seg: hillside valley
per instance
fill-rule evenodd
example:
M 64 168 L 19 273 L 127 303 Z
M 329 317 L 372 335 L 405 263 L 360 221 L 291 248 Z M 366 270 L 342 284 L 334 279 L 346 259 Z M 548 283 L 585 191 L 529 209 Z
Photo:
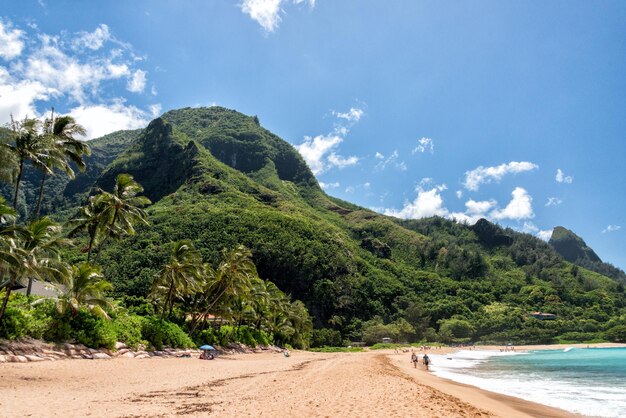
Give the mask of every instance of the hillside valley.
M 143 186 L 145 195 L 154 203 L 147 208 L 150 225 L 139 227 L 136 235 L 106 241 L 94 255 L 113 287 L 113 294 L 128 301 L 146 299 L 171 241 L 190 240 L 208 263 L 216 264 L 221 250 L 241 244 L 250 249 L 259 275 L 307 306 L 318 330 L 318 343 L 341 345 L 344 340 L 374 342 L 389 334 L 396 340 L 449 342 L 542 343 L 569 341 L 621 340 L 626 319 L 625 272 L 606 264 L 571 231 L 556 227 L 550 242 L 482 220 L 470 226 L 439 217 L 411 220 L 394 219 L 327 195 L 294 147 L 262 127 L 258 118 L 220 107 L 174 109 L 153 120 L 145 129 L 116 132 L 90 142 L 93 154 L 86 160 L 88 169 L 72 180 L 58 173 L 46 187 L 46 202 L 42 212 L 60 221 L 68 221 L 96 188 L 111 190 L 119 173 L 128 173 Z M 27 217 L 36 201 L 40 173 L 31 168 L 26 173 L 18 208 L 23 218 Z M 73 262 L 85 261 L 87 255 L 79 249 L 70 249 L 66 255 Z M 534 311 L 556 314 L 555 320 L 542 320 L 528 315 Z M 0 191 L 10 201 L 10 188 L 4 186 Z

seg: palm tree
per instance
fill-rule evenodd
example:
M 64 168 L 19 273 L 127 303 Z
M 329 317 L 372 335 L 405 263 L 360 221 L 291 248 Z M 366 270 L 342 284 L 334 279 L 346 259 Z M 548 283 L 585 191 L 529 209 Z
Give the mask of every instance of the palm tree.
M 0 313 L 0 319 L 3 315 L 12 289 L 16 282 L 23 282 L 28 277 L 28 286 L 27 293 L 29 295 L 33 277 L 58 281 L 63 280 L 68 273 L 68 268 L 60 259 L 59 251 L 71 242 L 67 239 L 61 236 L 62 227 L 46 217 L 34 220 L 25 226 L 13 226 L 4 232 L 13 233 L 11 250 L 18 263 L 6 266 L 6 273 L 9 277 L 6 287 L 6 293 Z
M 146 196 L 136 196 L 144 190 L 129 174 L 119 174 L 112 194 L 98 188 L 99 193 L 90 197 L 87 205 L 80 208 L 79 215 L 68 223 L 71 229 L 68 236 L 73 236 L 83 230 L 88 233 L 89 241 L 87 248 L 88 256 L 87 261 L 91 260 L 92 250 L 109 236 L 115 237 L 127 234 L 131 235 L 135 234 L 134 224 L 138 222 L 147 225 L 147 214 L 141 207 L 152 203 Z
M 16 179 L 18 167 L 16 155 L 8 144 L 12 141 L 12 131 L 6 129 L 0 128 L 0 181 L 8 183 L 13 183 Z
M 59 295 L 55 298 L 58 311 L 62 314 L 69 311 L 74 316 L 79 312 L 80 308 L 85 308 L 102 318 L 108 319 L 109 317 L 106 310 L 112 308 L 112 303 L 106 296 L 106 291 L 112 289 L 112 285 L 104 279 L 101 267 L 88 263 L 83 263 L 71 267 L 71 274 L 67 275 L 65 280 L 58 284 L 53 284 Z
M 26 118 L 21 122 L 11 122 L 12 141 L 1 145 L 13 152 L 18 162 L 18 168 L 13 203 L 13 208 L 16 210 L 20 184 L 24 170 L 24 163 L 29 160 L 35 165 L 46 171 L 50 174 L 52 170 L 44 163 L 47 161 L 49 149 L 43 141 L 39 131 L 41 124 L 37 119 L 32 119 Z
M 211 310 L 224 296 L 235 297 L 249 292 L 251 285 L 251 281 L 258 276 L 257 270 L 251 258 L 252 255 L 250 251 L 242 245 L 240 245 L 229 251 L 224 248 L 221 253 L 221 260 L 217 268 L 203 290 L 203 294 L 199 301 L 197 306 L 205 306 L 203 312 L 195 318 L 191 325 L 191 332 L 193 333 L 202 320 L 206 320 L 207 316 Z
M 171 248 L 169 261 L 158 274 L 153 286 L 151 293 L 152 297 L 164 296 L 161 318 L 163 318 L 169 305 L 170 313 L 173 307 L 175 297 L 182 297 L 190 294 L 197 289 L 197 282 L 201 277 L 203 273 L 203 265 L 200 253 L 194 247 L 190 241 L 179 241 L 173 243 Z
M 54 119 L 54 108 L 52 108 L 52 117 L 44 122 L 44 128 L 45 144 L 48 148 L 48 157 L 44 162 L 46 167 L 35 166 L 42 171 L 42 175 L 39 192 L 37 205 L 35 213 L 35 217 L 39 216 L 42 200 L 45 181 L 49 173 L 53 173 L 55 167 L 60 169 L 66 173 L 72 180 L 75 176 L 74 171 L 69 162 L 73 162 L 82 172 L 85 168 L 85 163 L 83 159 L 83 155 L 90 155 L 91 152 L 89 147 L 85 142 L 75 139 L 75 135 L 85 135 L 86 132 L 84 127 L 76 123 L 75 119 L 70 116 L 62 116 Z

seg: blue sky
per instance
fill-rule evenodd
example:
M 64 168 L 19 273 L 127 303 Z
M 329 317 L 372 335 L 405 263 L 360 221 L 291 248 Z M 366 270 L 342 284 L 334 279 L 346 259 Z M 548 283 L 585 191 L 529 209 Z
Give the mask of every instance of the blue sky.
M 472 222 L 481 217 L 546 238 L 554 226 L 562 225 L 580 234 L 602 259 L 626 269 L 626 189 L 621 168 L 626 160 L 626 1 L 541 1 L 507 2 L 321 0 L 108 1 L 104 2 L 25 0 L 5 2 L 0 13 L 0 122 L 5 123 L 9 117 L 40 116 L 53 104 L 58 112 L 73 114 L 94 137 L 119 129 L 141 127 L 164 111 L 179 107 L 220 105 L 258 116 L 263 125 L 297 147 L 329 194 L 392 215 L 404 217 L 439 215 Z

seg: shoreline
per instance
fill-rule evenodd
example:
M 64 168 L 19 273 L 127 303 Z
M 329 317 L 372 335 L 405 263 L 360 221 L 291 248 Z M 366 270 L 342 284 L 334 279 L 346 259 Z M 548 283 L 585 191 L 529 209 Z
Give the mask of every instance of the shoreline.
M 279 353 L 261 353 L 225 355 L 213 361 L 200 361 L 195 358 L 171 358 L 52 361 L 31 363 L 5 363 L 0 366 L 0 390 L 3 394 L 0 407 L 7 416 L 103 416 L 110 417 L 151 416 L 199 416 L 216 415 L 239 416 L 338 416 L 342 415 L 373 416 L 384 414 L 391 416 L 448 417 L 582 417 L 566 411 L 438 377 L 422 368 L 414 369 L 407 353 L 396 353 L 391 349 L 349 353 L 315 353 L 294 350 L 288 359 Z M 516 346 L 516 350 L 569 348 L 569 346 Z M 429 350 L 432 354 L 445 354 L 455 352 L 457 348 Z

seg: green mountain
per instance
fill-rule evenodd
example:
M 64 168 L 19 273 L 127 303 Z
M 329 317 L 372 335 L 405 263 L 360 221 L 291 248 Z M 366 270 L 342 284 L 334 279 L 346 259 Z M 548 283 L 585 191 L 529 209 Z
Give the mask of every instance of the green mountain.
M 607 263 L 602 262 L 600 258 L 584 241 L 584 240 L 573 232 L 561 226 L 556 226 L 553 231 L 549 243 L 564 259 L 574 264 L 613 278 L 626 283 L 626 274 L 621 270 Z
M 482 220 L 472 227 L 437 217 L 418 220 L 397 220 L 326 195 L 297 151 L 289 144 L 260 126 L 257 118 L 219 107 L 182 109 L 167 112 L 140 131 L 116 133 L 93 142 L 93 169 L 58 188 L 56 208 L 71 208 L 84 199 L 94 185 L 109 190 L 118 173 L 132 173 L 154 204 L 148 208 L 151 224 L 129 238 L 107 241 L 95 255 L 118 295 L 145 296 L 166 258 L 167 242 L 189 238 L 208 262 L 216 262 L 220 249 L 242 244 L 250 248 L 261 278 L 272 280 L 279 288 L 306 303 L 318 328 L 332 328 L 353 341 L 368 338 L 374 330 L 393 333 L 400 338 L 433 338 L 435 331 L 443 341 L 552 342 L 556 340 L 584 341 L 601 338 L 626 317 L 624 287 L 611 278 L 571 264 L 541 240 Z M 557 314 L 556 321 L 541 321 L 526 315 L 534 310 Z M 74 261 L 85 260 L 85 255 L 77 250 L 67 256 Z M 66 209 L 55 216 L 66 218 L 73 212 Z

